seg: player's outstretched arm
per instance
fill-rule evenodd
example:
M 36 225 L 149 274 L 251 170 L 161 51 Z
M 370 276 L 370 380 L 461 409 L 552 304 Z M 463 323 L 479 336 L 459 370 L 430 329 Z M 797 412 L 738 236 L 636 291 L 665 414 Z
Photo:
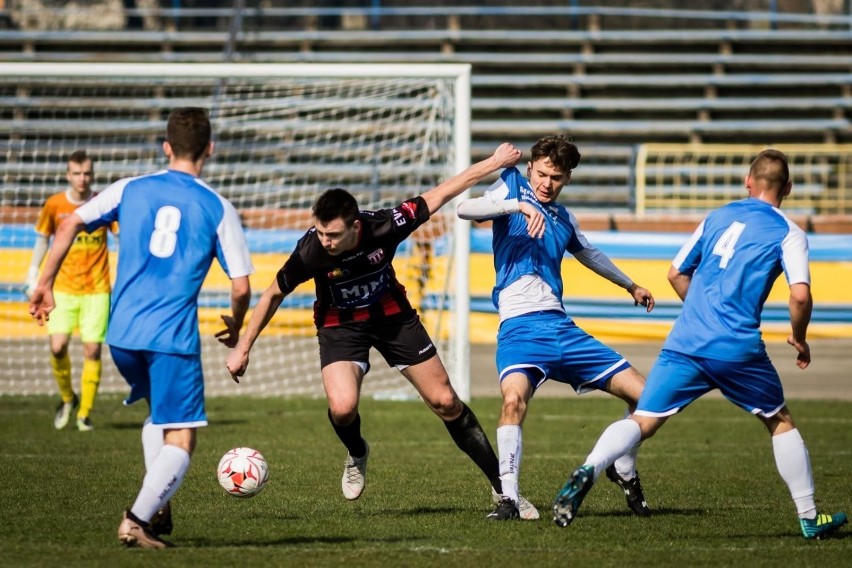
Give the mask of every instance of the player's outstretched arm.
M 586 241 L 583 248 L 572 252 L 576 260 L 582 265 L 615 284 L 625 289 L 633 298 L 636 305 L 642 305 L 649 313 L 656 304 L 650 291 L 636 284 L 622 271 L 616 265 L 607 255 Z
M 215 335 L 219 341 L 229 348 L 235 347 L 239 339 L 241 329 L 248 309 L 251 296 L 251 290 L 248 275 L 231 279 L 231 305 L 232 315 L 223 315 L 221 316 L 226 328 Z
M 510 199 L 503 199 L 489 191 L 481 197 L 465 200 L 457 206 L 457 214 L 461 219 L 481 221 L 511 214 L 522 214 L 526 218 L 528 234 L 533 238 L 540 238 L 544 235 L 545 227 L 544 217 L 538 209 L 529 203 L 520 201 L 516 198 Z
M 42 326 L 49 318 L 49 314 L 55 306 L 52 289 L 55 278 L 63 261 L 72 245 L 78 233 L 84 229 L 85 225 L 81 218 L 76 213 L 72 213 L 59 226 L 55 234 L 53 244 L 43 271 L 30 300 L 29 313 Z
M 500 169 L 514 166 L 520 160 L 521 152 L 509 143 L 503 143 L 495 151 L 492 156 L 473 165 L 456 175 L 443 182 L 434 188 L 422 194 L 422 198 L 426 201 L 430 214 L 433 214 L 445 204 L 492 173 Z
M 788 338 L 788 343 L 797 349 L 798 354 L 796 363 L 799 368 L 804 369 L 808 366 L 811 360 L 810 349 L 806 339 L 808 326 L 811 318 L 813 302 L 810 286 L 804 283 L 797 283 L 790 286 L 790 294 L 789 305 L 792 333 Z
M 249 354 L 252 347 L 259 335 L 269 322 L 285 297 L 278 284 L 277 277 L 263 293 L 253 311 L 245 331 L 242 336 L 226 359 L 226 366 L 235 382 L 239 383 L 239 377 L 243 376 L 249 364 Z

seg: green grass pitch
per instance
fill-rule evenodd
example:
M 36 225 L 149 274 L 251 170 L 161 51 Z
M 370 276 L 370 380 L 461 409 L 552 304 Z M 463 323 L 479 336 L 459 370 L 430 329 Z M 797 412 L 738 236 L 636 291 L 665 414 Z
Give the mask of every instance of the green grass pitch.
M 358 502 L 344 501 L 339 486 L 345 452 L 329 427 L 323 400 L 291 399 L 217 398 L 207 401 L 210 426 L 201 430 L 193 463 L 174 503 L 176 548 L 164 551 L 127 550 L 115 538 L 122 509 L 132 504 L 143 474 L 139 427 L 145 415 L 144 404 L 125 408 L 114 394 L 98 399 L 92 434 L 52 429 L 53 398 L 0 396 L 4 481 L 1 485 L 0 555 L 8 566 L 212 566 L 567 566 L 849 566 L 852 550 L 852 527 L 844 527 L 835 539 L 811 543 L 800 537 L 794 507 L 774 464 L 769 438 L 759 421 L 722 400 L 701 400 L 672 420 L 642 448 L 638 464 L 653 516 L 647 519 L 630 516 L 620 491 L 603 476 L 588 496 L 575 523 L 561 530 L 550 521 L 549 503 L 572 468 L 581 462 L 605 426 L 623 413 L 623 404 L 607 398 L 534 399 L 525 428 L 521 492 L 540 508 L 543 518 L 539 522 L 488 522 L 484 517 L 491 507 L 487 482 L 466 456 L 457 450 L 439 420 L 418 401 L 364 401 L 361 408 L 363 431 L 372 448 L 365 493 Z M 852 511 L 852 402 L 792 401 L 790 407 L 809 448 L 816 482 L 818 505 L 823 512 Z M 221 455 L 232 446 L 252 446 L 268 457 L 271 473 L 267 490 L 246 501 L 226 495 L 216 482 L 215 469 Z M 471 405 L 494 443 L 499 400 L 478 398 Z

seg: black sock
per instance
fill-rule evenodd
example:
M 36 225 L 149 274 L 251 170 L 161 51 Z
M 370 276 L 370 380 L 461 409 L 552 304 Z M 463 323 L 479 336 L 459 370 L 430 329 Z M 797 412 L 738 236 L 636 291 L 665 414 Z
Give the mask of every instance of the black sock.
M 502 487 L 499 475 L 499 461 L 488 439 L 475 415 L 467 405 L 463 403 L 463 410 L 460 416 L 453 420 L 444 423 L 446 427 L 457 446 L 470 457 L 486 476 L 494 489 L 498 494 L 502 493 Z
M 357 458 L 363 457 L 367 452 L 365 442 L 361 436 L 360 425 L 361 425 L 360 414 L 356 414 L 355 419 L 348 425 L 343 426 L 335 424 L 332 418 L 331 412 L 329 408 L 328 413 L 328 418 L 335 432 L 352 457 Z

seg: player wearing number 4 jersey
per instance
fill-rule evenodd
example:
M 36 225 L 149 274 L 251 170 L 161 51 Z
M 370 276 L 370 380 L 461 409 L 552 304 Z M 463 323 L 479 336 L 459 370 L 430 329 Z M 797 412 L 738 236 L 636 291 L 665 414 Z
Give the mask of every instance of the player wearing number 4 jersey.
M 676 256 L 667 277 L 684 304 L 682 312 L 677 319 L 652 370 L 633 416 L 607 427 L 583 465 L 573 472 L 553 503 L 554 521 L 562 527 L 571 523 L 581 502 L 601 472 L 626 450 L 655 433 L 667 419 L 710 390 L 717 389 L 733 403 L 758 417 L 770 431 L 777 469 L 789 489 L 798 513 L 801 532 L 806 539 L 827 537 L 847 522 L 845 513 L 826 515 L 816 513 L 813 478 L 807 449 L 787 407 L 778 374 L 766 354 L 760 331 L 761 310 L 777 277 L 784 271 L 790 290 L 789 306 L 792 332 L 787 341 L 797 350 L 797 366 L 804 370 L 812 360 L 806 334 L 812 311 L 807 236 L 778 209 L 792 188 L 786 156 L 775 150 L 764 150 L 756 157 L 744 181 L 750 198 L 727 205 L 709 214 Z
M 139 494 L 119 525 L 118 537 L 125 545 L 161 549 L 170 545 L 159 536 L 171 532 L 169 500 L 183 482 L 196 441 L 196 428 L 207 425 L 198 327 L 197 304 L 199 289 L 215 257 L 231 280 L 231 316 L 221 316 L 227 328 L 216 335 L 229 348 L 236 344 L 250 298 L 249 275 L 253 270 L 238 215 L 232 205 L 199 179 L 205 161 L 212 154 L 211 125 L 205 109 L 181 108 L 170 113 L 163 150 L 169 159 L 169 169 L 149 175 L 119 180 L 70 215 L 60 226 L 44 272 L 31 300 L 30 313 L 41 322 L 53 308 L 52 285 L 57 271 L 76 234 L 119 221 L 124 237 L 119 255 L 107 341 L 114 362 L 132 389 L 127 402 L 146 399 L 152 412 L 143 424 L 142 437 L 146 474 Z

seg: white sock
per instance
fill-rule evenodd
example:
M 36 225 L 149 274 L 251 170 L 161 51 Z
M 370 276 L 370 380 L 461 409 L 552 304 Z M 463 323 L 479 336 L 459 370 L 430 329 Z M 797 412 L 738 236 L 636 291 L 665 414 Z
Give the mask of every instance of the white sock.
M 635 421 L 628 419 L 623 419 L 613 423 L 604 430 L 593 449 L 583 465 L 592 465 L 594 469 L 594 476 L 595 482 L 604 470 L 618 458 L 629 452 L 632 448 L 641 442 L 641 431 L 639 426 Z
M 141 520 L 148 522 L 158 510 L 162 508 L 180 486 L 190 464 L 190 454 L 183 449 L 172 445 L 164 445 L 156 458 L 148 469 L 143 481 L 142 487 L 130 511 Z
M 150 469 L 152 464 L 164 445 L 164 435 L 162 427 L 153 425 L 150 415 L 144 421 L 141 434 L 143 454 L 146 471 Z
M 519 475 L 522 440 L 522 433 L 520 425 L 506 425 L 497 428 L 497 440 L 499 460 L 499 469 L 502 488 L 502 495 L 508 497 L 518 503 L 519 498 Z
M 788 487 L 796 507 L 799 518 L 811 519 L 816 518 L 815 489 L 809 456 L 806 446 L 798 430 L 795 429 L 772 437 L 773 449 L 777 468 L 782 478 Z
M 641 441 L 635 445 L 625 454 L 616 459 L 614 463 L 615 469 L 618 474 L 622 479 L 629 480 L 636 476 L 635 464 Z M 625 412 L 623 418 L 629 418 L 631 414 L 628 408 Z

